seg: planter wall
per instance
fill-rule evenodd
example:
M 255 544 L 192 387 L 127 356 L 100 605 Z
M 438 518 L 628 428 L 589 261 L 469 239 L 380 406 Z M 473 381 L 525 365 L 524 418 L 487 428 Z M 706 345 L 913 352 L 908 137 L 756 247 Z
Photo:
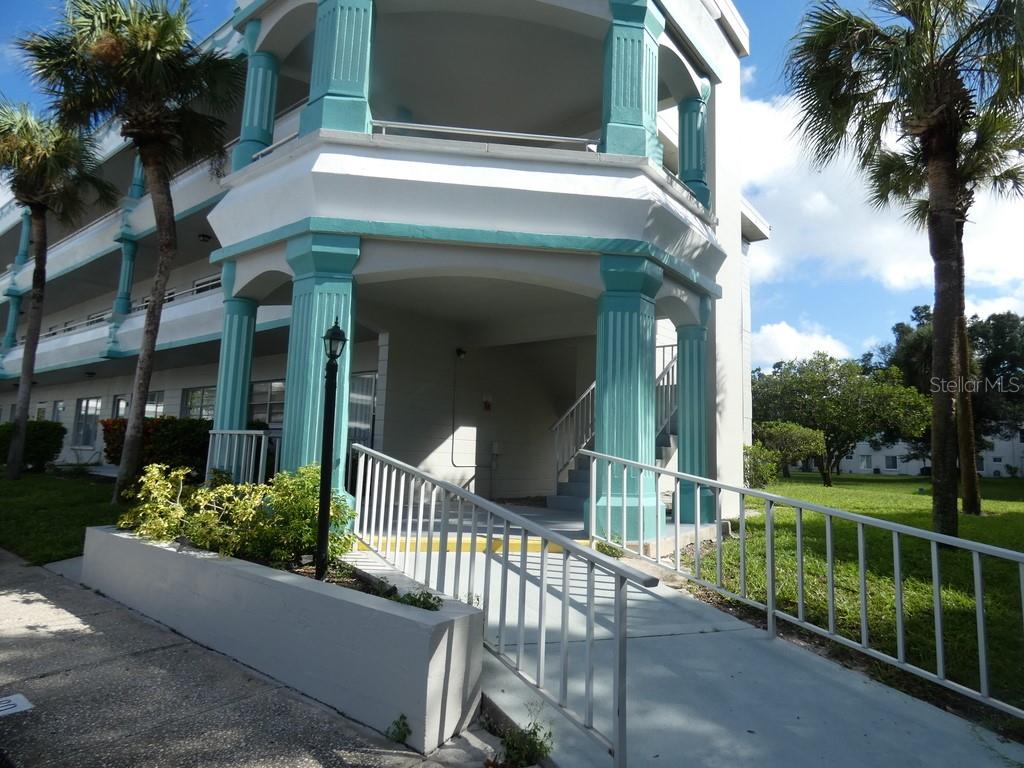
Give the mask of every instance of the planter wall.
M 408 745 L 426 754 L 462 730 L 468 723 L 479 701 L 483 629 L 482 613 L 477 609 L 447 598 L 440 612 L 427 611 L 252 563 L 205 552 L 179 551 L 176 545 L 155 543 L 107 526 L 87 529 L 82 577 L 83 583 L 200 643 L 232 657 L 382 732 L 401 714 L 405 714 L 411 729 Z

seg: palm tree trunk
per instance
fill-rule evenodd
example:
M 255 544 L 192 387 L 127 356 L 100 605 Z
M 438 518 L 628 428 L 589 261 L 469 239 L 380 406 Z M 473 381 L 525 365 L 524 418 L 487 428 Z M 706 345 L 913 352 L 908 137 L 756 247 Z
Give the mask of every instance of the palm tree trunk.
M 27 320 L 26 339 L 24 345 L 13 430 L 7 458 L 6 475 L 9 480 L 19 479 L 23 468 L 32 385 L 35 371 L 35 362 L 42 322 L 46 275 L 47 239 L 46 208 L 39 206 L 31 206 L 32 253 L 34 260 L 31 295 Z
M 154 211 L 158 244 L 158 254 L 156 272 L 148 303 L 129 408 L 122 454 L 112 502 L 117 504 L 138 473 L 142 447 L 145 411 L 153 367 L 153 361 L 167 285 L 172 265 L 177 255 L 177 237 L 173 203 L 170 188 L 170 178 L 159 149 L 143 145 L 139 150 Z
M 932 514 L 934 531 L 948 535 L 956 535 L 958 531 L 957 500 L 958 495 L 957 460 L 958 446 L 954 387 L 958 367 L 956 363 L 956 331 L 962 293 L 959 275 L 959 252 L 954 194 L 955 166 L 955 149 L 940 137 L 931 141 L 927 171 L 930 209 L 927 222 L 930 250 L 934 266 L 935 297 L 933 315 L 931 456 L 932 460 Z
M 957 321 L 957 361 L 961 386 L 958 388 L 956 405 L 962 510 L 964 514 L 981 515 L 981 498 L 977 467 L 977 449 L 975 441 L 975 430 L 972 395 L 964 384 L 969 380 L 971 355 L 965 315 L 965 264 L 963 244 L 964 221 L 961 217 L 957 224 L 958 238 L 960 291 L 960 312 Z

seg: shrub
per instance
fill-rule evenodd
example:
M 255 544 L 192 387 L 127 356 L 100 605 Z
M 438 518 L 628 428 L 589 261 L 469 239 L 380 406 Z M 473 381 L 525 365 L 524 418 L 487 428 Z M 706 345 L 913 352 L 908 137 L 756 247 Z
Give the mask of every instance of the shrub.
M 209 444 L 209 431 L 213 425 L 210 421 L 198 419 L 180 419 L 172 417 L 161 417 L 144 419 L 140 465 L 161 464 L 177 467 L 186 467 L 200 474 L 204 473 Z M 104 439 L 104 452 L 108 463 L 116 465 L 120 463 L 127 421 L 123 417 L 101 420 Z
M 780 457 L 778 452 L 755 441 L 754 445 L 744 446 L 744 484 L 750 488 L 764 488 L 777 478 L 780 462 Z
M 1016 478 L 1019 472 L 1019 468 L 1014 465 L 1006 465 L 1006 470 L 1011 478 Z
M 161 463 L 145 466 L 139 486 L 136 504 L 119 521 L 119 527 L 135 530 L 139 535 L 161 541 L 185 537 L 195 546 L 222 554 L 268 564 L 298 563 L 302 556 L 315 550 L 319 492 L 319 468 L 315 466 L 301 467 L 296 474 L 281 472 L 268 484 L 238 484 L 224 483 L 212 486 L 191 486 L 186 482 L 191 470 L 188 466 L 171 469 Z M 329 558 L 336 559 L 351 549 L 354 537 L 346 530 L 354 514 L 338 495 L 332 500 L 332 528 L 328 544 Z
M 549 755 L 552 749 L 552 731 L 538 721 L 537 714 L 533 712 L 529 724 L 524 728 L 513 726 L 506 729 L 501 736 L 502 752 L 501 759 L 496 764 L 501 768 L 527 768 L 538 763 Z
M 25 465 L 35 471 L 43 471 L 48 463 L 53 462 L 61 452 L 66 429 L 61 423 L 52 421 L 28 421 L 26 425 L 26 440 L 24 458 Z M 8 453 L 14 426 L 13 422 L 0 425 L 0 461 L 5 461 Z

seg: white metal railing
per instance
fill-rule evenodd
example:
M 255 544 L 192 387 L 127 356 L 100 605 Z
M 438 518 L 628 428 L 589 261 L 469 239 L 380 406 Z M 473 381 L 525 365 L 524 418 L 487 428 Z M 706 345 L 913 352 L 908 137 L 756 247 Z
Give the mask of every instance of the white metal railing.
M 1014 570 L 1024 612 L 1024 553 L 946 535 L 828 507 L 584 450 L 591 463 L 590 529 L 595 539 L 614 541 L 633 555 L 669 568 L 698 585 L 765 612 L 769 635 L 775 637 L 779 619 L 1017 717 L 1024 717 L 1024 709 L 993 695 L 989 674 L 983 557 Z M 949 679 L 945 655 L 943 585 L 940 553 L 961 553 L 970 558 L 974 603 L 973 607 L 978 661 L 978 687 Z M 873 645 L 868 622 L 867 533 L 890 533 L 895 631 L 895 654 Z M 904 591 L 904 550 L 912 541 L 921 545 L 910 562 L 930 580 L 935 649 L 934 671 L 908 661 Z M 857 638 L 846 637 L 837 630 L 836 582 L 837 542 L 834 529 L 837 520 L 855 526 L 859 613 Z M 806 550 L 809 545 L 803 518 L 807 512 L 824 518 L 826 620 L 819 625 L 808 616 Z M 794 511 L 796 615 L 779 608 L 776 511 L 780 506 Z M 765 601 L 753 598 L 748 579 L 748 498 L 763 500 Z M 736 590 L 726 587 L 723 571 L 722 494 L 733 494 L 738 498 L 739 530 Z M 668 528 L 645 533 L 642 521 L 651 501 L 643 492 L 620 492 L 626 488 L 664 487 L 665 480 L 672 489 L 672 520 Z M 714 578 L 707 578 L 701 565 L 701 498 L 714 504 Z M 691 568 L 681 562 L 681 529 L 692 526 L 694 542 Z M 681 523 L 681 508 L 687 507 L 693 522 Z M 629 516 L 640 516 L 631 527 L 639 534 L 633 539 Z M 1024 629 L 1018 623 L 1018 645 L 1024 637 Z M 653 518 L 661 516 L 660 505 Z
M 221 287 L 221 279 L 218 277 L 213 279 L 198 281 L 198 284 L 185 288 L 177 288 L 169 289 L 165 294 L 164 303 L 165 305 L 180 299 L 199 295 L 217 290 Z M 132 304 L 131 311 L 133 313 L 141 312 L 146 310 L 149 304 L 150 298 L 148 296 Z
M 371 125 L 383 135 L 387 135 L 388 130 L 398 130 L 417 133 L 452 135 L 473 139 L 494 139 L 512 143 L 545 144 L 558 144 L 586 151 L 596 151 L 597 139 L 582 137 L 572 137 L 481 129 L 403 122 L 374 120 Z
M 46 339 L 75 332 L 90 327 L 103 324 L 109 320 L 111 316 L 111 312 L 106 312 L 94 315 L 78 321 L 68 323 L 64 325 L 42 333 L 40 339 Z
M 447 481 L 438 480 L 411 466 L 360 445 L 351 447 L 357 457 L 355 534 L 364 545 L 413 578 L 443 594 L 482 608 L 485 630 L 484 646 L 550 703 L 610 751 L 618 768 L 626 766 L 627 610 L 628 586 L 650 588 L 660 581 L 605 556 Z M 613 593 L 610 625 L 614 658 L 611 669 L 598 669 L 595 660 L 595 620 L 598 581 Z M 595 725 L 594 707 L 607 700 L 595 692 L 595 676 L 606 672 L 611 678 L 610 733 Z M 570 664 L 570 643 L 574 642 L 570 611 L 583 614 L 583 626 L 576 631 L 583 636 L 583 663 Z M 559 656 L 554 668 L 547 666 L 547 634 L 550 615 L 557 635 Z M 585 594 L 571 584 L 575 578 L 586 583 Z M 526 644 L 527 631 L 536 632 L 534 644 Z M 556 613 L 548 614 L 548 602 L 557 600 Z M 510 552 L 518 544 L 518 559 Z
M 235 483 L 257 483 L 264 482 L 278 472 L 280 452 L 280 434 L 270 430 L 211 430 L 206 472 L 208 480 L 214 471 L 229 473 Z
M 596 397 L 596 382 L 591 384 L 554 424 L 550 430 L 553 436 L 556 484 L 563 471 L 573 462 L 581 450 L 587 446 L 594 436 Z M 656 381 L 655 386 L 657 431 L 664 429 L 675 410 L 678 398 L 677 387 L 676 345 L 663 345 L 656 347 L 655 362 Z
M 553 436 L 556 480 L 575 458 L 581 449 L 590 443 L 594 435 L 594 411 L 596 403 L 596 383 L 590 385 L 587 389 L 558 420 L 551 428 Z
M 678 399 L 678 368 L 676 364 L 676 358 L 677 346 L 658 347 L 658 361 L 656 370 L 660 371 L 657 375 L 655 382 L 655 434 L 659 433 L 668 426 L 677 409 Z

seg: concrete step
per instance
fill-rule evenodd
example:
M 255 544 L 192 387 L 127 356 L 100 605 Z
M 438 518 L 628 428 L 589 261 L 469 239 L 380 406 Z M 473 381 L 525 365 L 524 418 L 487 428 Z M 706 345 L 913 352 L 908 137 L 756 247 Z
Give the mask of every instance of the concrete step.
M 546 504 L 548 508 L 581 513 L 585 512 L 587 499 L 582 497 L 574 496 L 550 495 L 546 497 Z
M 562 496 L 571 496 L 585 498 L 589 497 L 589 482 L 573 482 L 559 482 L 557 488 L 557 495 Z
M 586 469 L 570 469 L 568 473 L 568 478 L 570 483 L 584 483 L 589 485 L 590 479 L 590 472 L 589 467 Z

